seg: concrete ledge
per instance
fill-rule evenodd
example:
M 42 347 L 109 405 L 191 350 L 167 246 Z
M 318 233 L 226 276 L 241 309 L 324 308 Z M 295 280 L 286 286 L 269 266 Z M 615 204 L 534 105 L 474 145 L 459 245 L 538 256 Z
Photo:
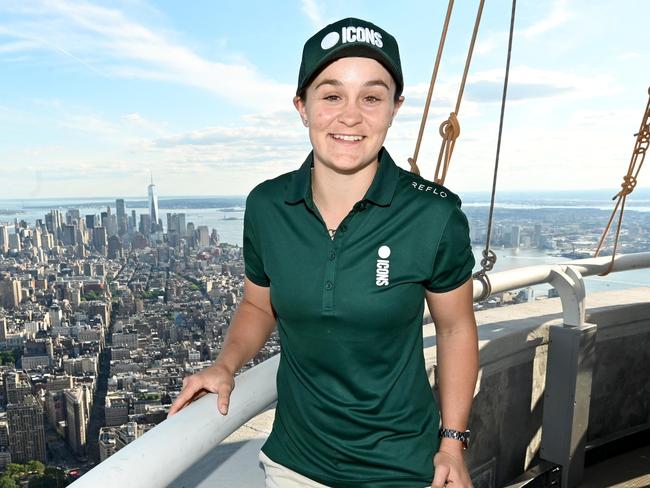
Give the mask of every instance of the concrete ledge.
M 501 486 L 527 470 L 539 459 L 549 326 L 562 324 L 562 307 L 559 297 L 475 312 L 479 334 L 480 368 L 474 402 L 469 424 L 473 432 L 473 446 L 466 454 L 469 467 L 484 467 L 484 472 L 475 472 L 475 487 L 488 486 L 480 484 L 479 479 L 494 479 L 496 486 Z M 596 367 L 594 371 L 587 442 L 594 442 L 601 438 L 610 439 L 634 429 L 646 427 L 650 421 L 650 377 L 647 373 L 647 366 L 650 362 L 650 286 L 628 290 L 594 293 L 586 297 L 586 322 L 597 324 Z M 436 365 L 435 326 L 427 323 L 424 327 L 425 359 L 434 395 L 438 396 Z

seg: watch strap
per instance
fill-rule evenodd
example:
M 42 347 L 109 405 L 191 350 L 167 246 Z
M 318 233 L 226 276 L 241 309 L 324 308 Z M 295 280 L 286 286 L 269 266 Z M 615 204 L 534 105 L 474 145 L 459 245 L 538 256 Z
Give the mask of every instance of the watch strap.
M 439 430 L 439 436 L 440 438 L 444 437 L 451 438 L 461 441 L 464 449 L 467 449 L 469 445 L 470 431 L 469 429 L 465 431 L 459 431 L 454 429 L 444 428 L 441 427 Z

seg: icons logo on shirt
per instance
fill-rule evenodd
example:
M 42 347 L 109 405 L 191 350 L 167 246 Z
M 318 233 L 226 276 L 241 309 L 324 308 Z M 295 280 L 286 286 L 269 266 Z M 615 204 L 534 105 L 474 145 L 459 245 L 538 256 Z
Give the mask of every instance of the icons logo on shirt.
M 376 286 L 387 286 L 389 283 L 389 257 L 391 253 L 390 247 L 386 245 L 382 245 L 378 250 L 378 255 L 376 271 Z

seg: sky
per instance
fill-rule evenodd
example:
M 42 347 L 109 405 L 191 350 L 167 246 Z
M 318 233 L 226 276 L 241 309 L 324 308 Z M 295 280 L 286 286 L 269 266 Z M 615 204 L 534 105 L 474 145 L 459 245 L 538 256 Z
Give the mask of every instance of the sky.
M 0 0 L 0 198 L 144 197 L 152 175 L 160 196 L 246 195 L 257 183 L 298 168 L 311 149 L 308 134 L 292 104 L 304 41 L 321 28 L 345 16 L 361 17 L 382 27 L 398 39 L 405 81 L 405 101 L 384 143 L 398 165 L 408 170 L 407 158 L 412 156 L 447 5 L 443 0 L 404 0 L 398 3 L 373 0 L 181 1 L 115 0 L 110 2 L 69 0 Z M 648 97 L 650 62 L 647 45 L 647 20 L 650 16 L 650 2 L 643 0 L 519 0 L 497 190 L 618 189 L 627 169 Z M 459 118 L 461 131 L 444 185 L 456 192 L 491 190 L 511 6 L 511 0 L 488 0 L 485 8 Z M 433 180 L 440 141 L 438 128 L 453 109 L 479 0 L 457 0 L 455 5 L 419 161 L 421 176 Z M 641 171 L 637 188 L 650 187 L 650 171 Z

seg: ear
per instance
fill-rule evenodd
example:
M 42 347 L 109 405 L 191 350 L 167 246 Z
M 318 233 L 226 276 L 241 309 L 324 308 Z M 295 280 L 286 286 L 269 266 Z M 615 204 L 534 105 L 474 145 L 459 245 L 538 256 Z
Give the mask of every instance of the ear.
M 297 96 L 296 95 L 293 99 L 293 103 L 296 109 L 299 113 L 301 118 L 303 121 L 307 119 L 306 110 L 305 104 L 301 97 Z
M 401 107 L 405 100 L 405 96 L 401 95 L 395 104 L 393 111 L 392 118 L 394 118 Z

